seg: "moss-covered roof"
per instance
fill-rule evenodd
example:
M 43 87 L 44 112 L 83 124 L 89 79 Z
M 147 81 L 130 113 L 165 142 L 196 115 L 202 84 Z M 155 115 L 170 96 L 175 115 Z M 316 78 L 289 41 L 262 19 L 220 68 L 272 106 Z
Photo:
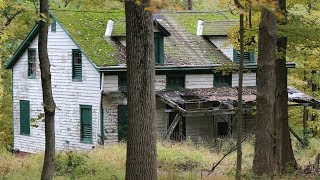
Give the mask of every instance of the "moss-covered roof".
M 237 21 L 233 20 L 215 20 L 213 21 L 204 21 L 203 26 L 203 30 L 202 35 L 227 35 L 227 33 L 229 29 L 237 24 Z
M 116 40 L 109 37 L 104 37 L 105 32 L 108 20 L 113 20 L 114 24 L 111 37 L 125 36 L 125 15 L 123 11 L 94 12 L 74 11 L 53 10 L 52 13 L 78 45 L 79 47 L 89 58 L 97 66 L 108 66 L 121 64 L 125 63 L 125 51 L 123 51 L 124 47 Z M 164 48 L 165 54 L 165 64 L 177 65 L 177 66 L 186 64 L 193 65 L 224 63 L 229 60 L 219 49 L 202 37 L 196 36 L 197 22 L 200 18 L 205 21 L 220 20 L 226 20 L 235 19 L 235 17 L 229 13 L 195 12 L 164 12 L 158 17 L 162 17 L 162 21 L 160 18 L 159 24 L 171 33 L 171 36 L 165 38 L 165 44 Z
M 172 11 L 170 12 L 165 12 L 165 14 L 173 18 L 181 24 L 188 32 L 192 34 L 196 34 L 197 28 L 197 21 L 200 20 L 208 21 L 221 20 L 236 20 L 237 18 L 237 16 L 232 14 L 229 12 L 198 12 L 186 11 L 176 12 Z
M 113 36 L 126 36 L 126 22 L 124 21 L 115 21 L 113 26 L 112 35 Z
M 88 57 L 98 66 L 116 65 L 117 63 L 118 54 L 116 45 L 112 42 L 106 40 L 104 36 L 108 20 L 121 21 L 125 21 L 125 16 L 123 11 L 94 12 L 74 11 L 52 10 L 53 15 L 57 18 L 58 22 L 67 30 L 69 34 L 76 42 Z

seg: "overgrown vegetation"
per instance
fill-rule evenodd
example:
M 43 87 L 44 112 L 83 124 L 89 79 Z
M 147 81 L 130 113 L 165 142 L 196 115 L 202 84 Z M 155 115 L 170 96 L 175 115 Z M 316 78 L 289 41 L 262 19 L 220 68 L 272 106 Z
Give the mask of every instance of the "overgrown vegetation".
M 201 142 L 195 143 L 189 140 L 185 142 L 175 144 L 166 142 L 157 144 L 158 152 L 157 156 L 158 162 L 158 175 L 160 179 L 200 179 L 201 175 L 205 178 L 213 163 L 218 162 L 223 155 L 235 144 L 235 141 L 223 139 L 225 140 L 217 140 L 216 142 L 208 143 Z M 91 151 L 78 151 L 60 152 L 56 157 L 56 165 L 55 179 L 124 179 L 125 175 L 126 144 L 122 143 L 103 148 L 102 147 Z M 43 159 L 43 154 L 14 155 L 0 148 L 0 179 L 39 179 L 41 172 L 41 166 Z M 316 138 L 310 138 L 309 148 L 302 148 L 298 142 L 294 140 L 294 147 L 295 155 L 299 165 L 303 168 L 314 162 L 316 156 L 320 145 L 320 140 Z M 252 177 L 251 168 L 253 159 L 254 147 L 254 139 L 250 138 L 243 144 L 243 175 L 247 178 Z M 234 151 L 218 166 L 210 177 L 214 176 L 223 177 L 235 175 L 236 155 Z M 300 176 L 305 175 L 300 172 L 293 172 L 290 176 Z

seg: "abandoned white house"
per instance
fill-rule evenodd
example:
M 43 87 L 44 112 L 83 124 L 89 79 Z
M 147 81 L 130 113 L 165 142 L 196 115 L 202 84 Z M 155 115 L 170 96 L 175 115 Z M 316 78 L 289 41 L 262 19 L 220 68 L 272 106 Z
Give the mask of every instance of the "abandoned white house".
M 106 145 L 123 140 L 126 135 L 126 97 L 125 28 L 124 14 L 122 11 L 94 12 L 61 11 L 56 10 L 50 13 L 54 21 L 50 27 L 48 37 L 48 50 L 51 67 L 53 94 L 57 107 L 55 119 L 56 145 L 57 150 L 68 149 L 90 149 L 98 144 Z M 173 133 L 168 133 L 175 138 L 210 138 L 232 134 L 232 120 L 235 113 L 236 89 L 238 82 L 238 76 L 236 72 L 224 74 L 217 71 L 221 65 L 233 62 L 237 63 L 238 57 L 237 51 L 233 49 L 228 39 L 227 32 L 229 28 L 235 25 L 234 17 L 229 14 L 222 13 L 189 12 L 165 12 L 154 16 L 154 47 L 156 67 L 156 82 L 155 88 L 157 92 L 156 113 L 156 124 L 158 136 L 165 136 L 171 124 Z M 39 26 L 35 26 L 7 64 L 6 69 L 12 69 L 13 99 L 14 148 L 27 152 L 36 152 L 44 150 L 45 145 L 44 130 L 44 125 L 43 121 L 30 122 L 30 118 L 37 118 L 43 111 L 41 81 L 37 48 Z M 249 109 L 254 106 L 256 78 L 256 64 L 253 52 L 245 52 L 245 66 L 248 71 L 244 75 L 244 99 L 245 107 Z M 254 118 L 247 112 L 244 124 L 247 133 L 254 127 Z M 290 62 L 287 67 L 295 67 Z M 34 122 L 39 127 L 33 127 Z

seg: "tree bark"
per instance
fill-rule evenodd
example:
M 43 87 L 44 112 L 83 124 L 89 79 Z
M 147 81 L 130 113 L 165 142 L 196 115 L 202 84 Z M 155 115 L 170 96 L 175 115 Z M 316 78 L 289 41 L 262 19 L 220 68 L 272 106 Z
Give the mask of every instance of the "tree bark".
M 275 64 L 276 66 L 276 103 L 275 120 L 276 128 L 278 132 L 276 134 L 278 142 L 276 143 L 277 147 L 276 156 L 276 163 L 279 168 L 280 173 L 287 167 L 292 167 L 289 169 L 297 169 L 297 164 L 293 153 L 290 135 L 288 123 L 288 104 L 287 81 L 287 76 L 286 59 L 287 41 L 287 37 L 277 37 L 277 50 L 280 55 L 277 59 Z M 279 0 L 279 7 L 281 12 L 285 15 L 285 18 L 277 23 L 284 25 L 287 23 L 286 0 Z
M 41 78 L 43 97 L 43 102 L 45 117 L 45 154 L 43 168 L 41 176 L 41 180 L 50 180 L 53 178 L 54 168 L 55 146 L 55 137 L 54 124 L 55 108 L 56 106 L 53 98 L 52 91 L 51 81 L 50 64 L 48 56 L 47 46 L 49 17 L 48 10 L 49 6 L 48 4 L 48 0 L 40 0 L 40 18 L 43 19 L 39 21 L 39 35 L 38 46 L 40 66 L 41 74 Z
M 237 131 L 237 162 L 236 175 L 236 179 L 239 180 L 241 179 L 241 175 L 242 157 L 242 148 L 241 144 L 242 134 L 243 114 L 242 94 L 243 88 L 243 73 L 244 53 L 244 15 L 242 14 L 240 14 L 240 28 L 239 32 L 240 36 L 240 52 L 239 69 L 239 73 L 238 92 L 238 112 Z
M 257 175 L 270 174 L 274 171 L 275 167 L 273 165 L 273 159 L 275 148 L 274 124 L 275 102 L 275 77 L 276 41 L 277 21 L 276 17 L 273 13 L 268 11 L 267 9 L 263 9 L 262 12 L 259 26 L 258 43 L 258 55 L 259 53 L 257 64 L 257 96 L 256 100 L 257 104 L 256 117 L 256 134 L 255 149 L 253 165 L 253 172 Z
M 186 9 L 189 10 L 193 10 L 193 0 L 187 0 L 187 4 Z
M 126 172 L 126 180 L 137 179 L 144 180 L 157 179 L 156 150 L 155 116 L 155 67 L 153 45 L 153 25 L 152 12 L 146 10 L 149 6 L 150 0 L 142 0 L 140 5 L 138 5 L 133 1 L 125 1 L 126 25 L 126 55 L 127 59 L 128 99 L 128 126 L 127 149 Z

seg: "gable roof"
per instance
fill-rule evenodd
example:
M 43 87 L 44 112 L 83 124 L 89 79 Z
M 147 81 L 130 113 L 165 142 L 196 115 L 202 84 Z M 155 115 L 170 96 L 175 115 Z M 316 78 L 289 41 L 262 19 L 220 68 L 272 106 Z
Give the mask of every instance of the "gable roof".
M 62 10 L 53 10 L 50 14 L 62 27 L 88 59 L 92 61 L 96 67 L 113 66 L 123 64 L 125 57 L 125 49 L 114 36 L 125 36 L 125 16 L 124 11 L 117 10 L 100 12 L 94 12 Z M 164 12 L 156 16 L 157 20 L 154 25 L 161 31 L 168 35 L 172 35 L 164 38 L 165 55 L 164 60 L 166 65 L 173 65 L 177 66 L 186 65 L 195 65 L 220 64 L 230 60 L 216 47 L 209 41 L 202 37 L 195 35 L 197 23 L 198 19 L 215 20 L 227 20 L 234 17 L 227 13 L 203 12 L 170 12 Z M 6 68 L 12 68 L 15 63 L 34 39 L 37 35 L 39 30 L 37 25 L 36 25 L 7 64 Z M 105 33 L 108 20 L 114 20 L 114 28 L 112 34 L 113 37 L 105 37 Z

